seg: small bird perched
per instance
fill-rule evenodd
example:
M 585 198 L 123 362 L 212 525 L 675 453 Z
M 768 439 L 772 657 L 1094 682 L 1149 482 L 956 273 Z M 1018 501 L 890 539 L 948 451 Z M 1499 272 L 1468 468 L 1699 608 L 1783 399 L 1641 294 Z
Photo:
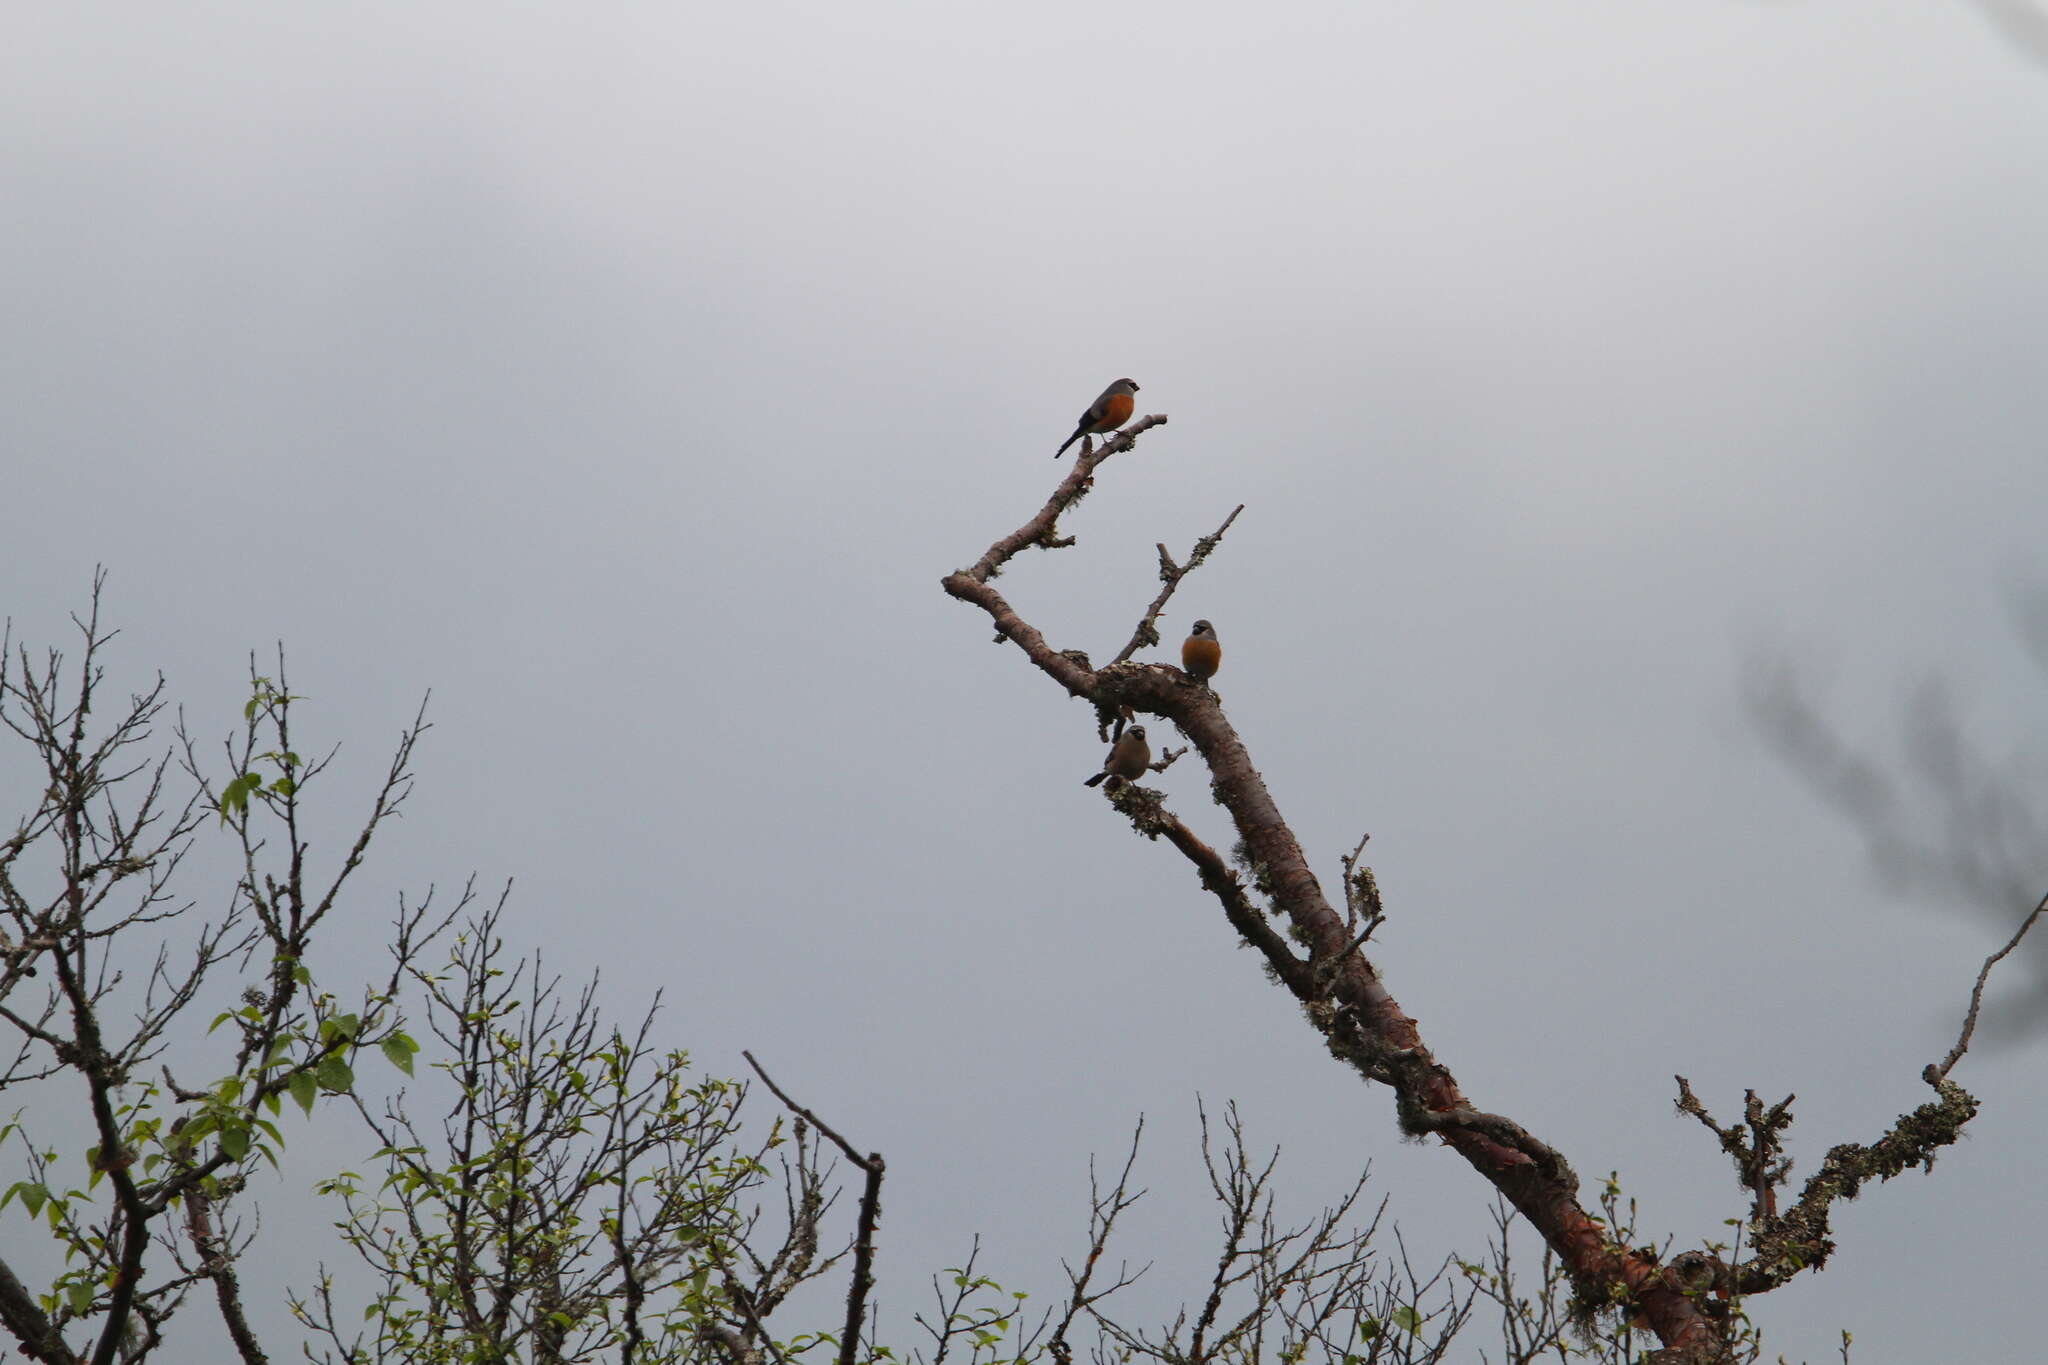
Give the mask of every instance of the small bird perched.
M 1192 678 L 1205 687 L 1220 665 L 1221 649 L 1212 624 L 1205 619 L 1198 619 L 1193 624 L 1191 632 L 1183 644 L 1181 653 L 1183 669 Z
M 1073 433 L 1055 454 L 1055 459 L 1060 458 L 1068 448 L 1085 435 L 1099 435 L 1116 429 L 1129 420 L 1134 409 L 1134 396 L 1140 386 L 1128 378 L 1121 378 L 1112 383 L 1081 416 Z
M 1125 731 L 1115 742 L 1105 760 L 1102 771 L 1086 781 L 1085 786 L 1094 787 L 1112 775 L 1127 781 L 1134 781 L 1146 772 L 1152 761 L 1144 727 L 1134 725 Z

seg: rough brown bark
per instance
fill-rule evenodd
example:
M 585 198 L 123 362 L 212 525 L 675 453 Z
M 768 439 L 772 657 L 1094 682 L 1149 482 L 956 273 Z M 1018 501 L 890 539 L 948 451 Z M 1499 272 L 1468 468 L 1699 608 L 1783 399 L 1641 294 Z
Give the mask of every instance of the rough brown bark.
M 77 1358 L 69 1349 L 33 1296 L 4 1262 L 0 1262 L 0 1318 L 28 1359 L 52 1365 L 76 1365 Z

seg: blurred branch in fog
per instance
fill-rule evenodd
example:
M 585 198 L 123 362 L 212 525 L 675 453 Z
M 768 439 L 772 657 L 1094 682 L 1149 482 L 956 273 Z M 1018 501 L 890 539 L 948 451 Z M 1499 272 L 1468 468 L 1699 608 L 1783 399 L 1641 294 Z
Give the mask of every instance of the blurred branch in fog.
M 1971 0 L 1997 32 L 2032 60 L 2048 65 L 2048 10 L 2044 10 L 2038 0 Z
M 1743 690 L 1750 716 L 1769 745 L 1822 801 L 1848 821 L 1863 837 L 1876 877 L 1888 894 L 1967 911 L 2001 939 L 2041 900 L 2048 878 L 2048 775 L 2036 752 L 2016 749 L 1997 759 L 1967 732 L 1950 686 L 1937 675 L 1924 680 L 1904 701 L 1896 739 L 1888 746 L 1870 746 L 1844 738 L 1822 699 L 1783 653 L 1754 658 Z M 1994 1043 L 2010 1043 L 2048 1028 L 2048 940 L 2036 940 L 2020 948 L 2033 979 L 1990 1006 L 1984 1029 Z M 2048 596 L 2032 601 L 2022 627 L 2048 672 Z

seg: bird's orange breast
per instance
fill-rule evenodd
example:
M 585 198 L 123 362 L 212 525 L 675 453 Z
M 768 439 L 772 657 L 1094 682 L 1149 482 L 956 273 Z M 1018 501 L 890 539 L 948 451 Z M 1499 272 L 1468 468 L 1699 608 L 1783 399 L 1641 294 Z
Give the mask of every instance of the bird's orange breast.
M 1109 397 L 1101 423 L 1098 430 L 1105 431 L 1119 427 L 1129 420 L 1134 409 L 1134 396 L 1127 393 L 1117 393 Z
M 1183 668 L 1190 675 L 1200 679 L 1205 679 L 1215 674 L 1220 665 L 1221 647 L 1215 640 L 1196 637 L 1191 637 L 1184 642 L 1182 650 Z

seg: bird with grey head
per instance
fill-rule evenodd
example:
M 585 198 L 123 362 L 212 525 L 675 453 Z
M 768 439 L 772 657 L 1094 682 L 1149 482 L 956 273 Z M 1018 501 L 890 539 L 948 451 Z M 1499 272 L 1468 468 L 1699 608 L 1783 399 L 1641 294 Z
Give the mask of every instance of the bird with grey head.
M 1055 459 L 1060 458 L 1070 446 L 1085 436 L 1105 434 L 1120 427 L 1129 420 L 1134 410 L 1134 396 L 1140 386 L 1128 378 L 1120 378 L 1107 387 L 1081 415 L 1073 432 L 1056 452 Z

